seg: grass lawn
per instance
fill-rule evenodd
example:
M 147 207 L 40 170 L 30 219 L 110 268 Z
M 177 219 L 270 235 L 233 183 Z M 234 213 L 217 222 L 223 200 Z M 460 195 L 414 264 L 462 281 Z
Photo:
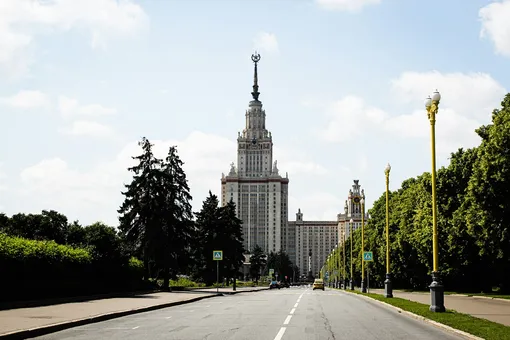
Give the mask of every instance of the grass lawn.
M 477 336 L 489 340 L 510 340 L 510 327 L 500 324 L 494 322 L 449 310 L 443 313 L 437 313 L 429 311 L 429 305 L 419 303 L 400 298 L 386 298 L 380 294 L 364 293 L 356 291 L 346 291 L 358 294 L 368 296 L 374 299 L 385 302 L 401 309 L 424 317 L 451 327 Z

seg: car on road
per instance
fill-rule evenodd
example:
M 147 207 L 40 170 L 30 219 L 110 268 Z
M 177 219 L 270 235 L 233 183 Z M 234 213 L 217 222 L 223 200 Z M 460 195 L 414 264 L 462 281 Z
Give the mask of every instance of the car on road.
M 315 279 L 313 285 L 313 290 L 318 289 L 322 289 L 324 292 L 325 288 L 324 283 L 322 279 Z
M 278 282 L 274 280 L 272 281 L 271 282 L 269 286 L 269 289 L 273 289 L 277 288 L 279 289 L 281 288 Z

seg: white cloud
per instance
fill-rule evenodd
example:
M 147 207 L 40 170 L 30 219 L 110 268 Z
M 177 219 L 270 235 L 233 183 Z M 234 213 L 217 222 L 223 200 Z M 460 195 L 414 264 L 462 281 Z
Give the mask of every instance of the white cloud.
M 482 25 L 480 35 L 481 37 L 490 39 L 494 44 L 496 53 L 509 57 L 510 57 L 510 19 L 510 0 L 504 0 L 502 1 L 496 1 L 489 4 L 479 10 L 479 15 Z
M 380 124 L 387 118 L 387 114 L 383 111 L 375 107 L 367 106 L 361 98 L 354 96 L 347 96 L 330 105 L 326 111 L 330 120 L 326 128 L 316 132 L 321 139 L 330 142 L 342 142 L 350 140 L 359 133 L 360 130 L 366 128 L 367 124 Z
M 67 31 L 74 29 L 90 33 L 92 48 L 105 47 L 109 39 L 117 37 L 128 37 L 146 27 L 148 20 L 147 15 L 140 6 L 129 0 L 64 0 L 44 1 L 22 0 L 1 0 L 0 5 L 0 66 L 4 66 L 6 70 L 18 73 L 27 71 L 29 65 L 33 60 L 31 50 L 35 36 L 60 31 Z
M 80 105 L 76 99 L 69 98 L 64 96 L 60 96 L 58 100 L 58 107 L 60 112 L 63 117 L 80 116 L 98 117 L 99 116 L 112 115 L 117 113 L 117 110 L 114 108 L 108 108 L 98 104 Z
M 49 99 L 45 94 L 40 91 L 30 90 L 23 90 L 12 96 L 8 97 L 0 98 L 0 103 L 16 108 L 23 109 L 27 109 L 47 107 L 50 103 Z
M 114 135 L 114 131 L 109 127 L 105 125 L 96 122 L 90 121 L 74 121 L 71 126 L 60 129 L 60 133 L 77 136 L 98 137 L 111 137 Z
M 329 172 L 326 168 L 310 159 L 303 150 L 295 150 L 287 148 L 274 147 L 273 152 L 273 161 L 278 161 L 279 174 L 285 177 L 287 171 L 292 178 L 296 176 L 319 175 L 324 175 Z
M 341 198 L 337 195 L 334 195 L 328 192 L 318 191 L 299 196 L 299 198 L 292 195 L 289 196 L 289 213 L 288 211 L 289 220 L 295 220 L 295 212 L 296 214 L 299 208 L 303 214 L 303 219 L 306 221 L 335 221 L 340 208 L 338 207 L 343 207 L 345 199 Z
M 275 54 L 279 52 L 279 47 L 277 39 L 275 34 L 271 33 L 263 32 L 259 32 L 256 36 L 253 41 L 255 50 L 268 52 L 269 53 L 273 53 Z
M 36 211 L 50 207 L 68 215 L 70 219 L 81 218 L 88 224 L 96 219 L 103 220 L 111 224 L 116 224 L 116 211 L 124 199 L 120 192 L 124 189 L 122 184 L 130 182 L 131 174 L 125 169 L 135 164 L 131 157 L 141 154 L 141 150 L 136 140 L 125 146 L 112 161 L 99 164 L 86 171 L 76 171 L 64 160 L 57 158 L 44 160 L 23 170 L 21 174 L 21 179 L 23 186 L 23 194 L 34 200 L 32 210 Z M 176 145 L 186 173 L 194 200 L 193 205 L 194 211 L 198 211 L 209 190 L 220 196 L 220 181 L 222 172 L 227 173 L 231 162 L 236 160 L 236 141 L 219 136 L 195 131 L 183 140 L 150 140 L 154 145 L 154 151 L 157 157 L 163 158 L 167 154 L 169 146 Z M 283 161 L 279 161 L 279 168 L 283 171 L 292 170 L 292 176 L 300 171 L 306 173 L 324 173 L 324 168 L 305 159 L 303 163 L 295 162 L 287 163 Z
M 435 89 L 438 89 L 442 96 L 440 107 L 447 107 L 452 108 L 458 112 L 462 112 L 462 116 L 478 119 L 485 119 L 490 112 L 499 104 L 506 93 L 506 89 L 488 74 L 484 73 L 449 73 L 443 74 L 437 71 L 423 73 L 415 72 L 405 72 L 398 78 L 391 81 L 392 89 L 395 99 L 405 103 L 416 103 L 416 107 L 422 104 L 427 96 L 432 94 Z
M 446 155 L 460 147 L 473 147 L 479 143 L 479 138 L 474 130 L 489 121 L 492 110 L 498 106 L 506 91 L 500 84 L 487 74 L 463 74 L 459 73 L 443 74 L 436 72 L 421 73 L 413 72 L 405 72 L 399 78 L 392 80 L 392 92 L 397 102 L 406 106 L 412 102 L 410 113 L 392 116 L 381 109 L 369 106 L 360 97 L 348 96 L 332 104 L 327 112 L 330 119 L 327 125 L 318 133 L 323 140 L 330 142 L 345 142 L 351 140 L 362 128 L 365 134 L 378 132 L 390 136 L 399 136 L 403 138 L 417 138 L 426 139 L 430 138 L 430 130 L 426 112 L 423 106 L 423 100 L 436 87 L 440 90 L 442 97 L 436 126 L 438 154 Z
M 316 3 L 321 7 L 328 10 L 335 10 L 351 12 L 357 12 L 367 6 L 379 4 L 382 0 L 316 0 Z
M 2 170 L 3 165 L 4 164 L 0 163 L 0 192 L 6 190 L 6 188 L 4 184 L 4 180 L 8 177 L 6 175 Z

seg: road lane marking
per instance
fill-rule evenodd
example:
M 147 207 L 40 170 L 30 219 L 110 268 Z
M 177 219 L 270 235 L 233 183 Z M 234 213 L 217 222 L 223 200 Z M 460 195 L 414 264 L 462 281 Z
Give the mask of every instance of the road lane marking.
M 190 310 L 190 312 L 194 312 L 196 310 Z
M 293 308 L 290 312 L 290 314 L 294 314 L 294 313 L 296 309 L 297 308 Z
M 208 305 L 204 307 L 206 307 L 207 308 L 211 306 L 209 305 Z
M 165 318 L 168 319 L 169 319 L 173 316 L 169 316 L 167 317 Z
M 297 302 L 294 306 L 294 308 L 297 308 L 298 304 Z
M 281 340 L 286 330 L 286 327 L 281 327 L 278 333 L 274 339 L 275 340 Z
M 134 330 L 139 328 L 141 326 L 137 326 L 135 327 L 131 328 Z
M 290 324 L 289 323 L 292 317 L 292 315 L 288 315 L 284 322 L 284 325 Z

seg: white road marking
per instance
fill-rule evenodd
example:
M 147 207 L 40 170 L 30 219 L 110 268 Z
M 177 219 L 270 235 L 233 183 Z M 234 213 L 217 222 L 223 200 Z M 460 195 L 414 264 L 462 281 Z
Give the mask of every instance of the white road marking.
M 137 326 L 135 327 L 131 328 L 134 330 L 139 328 L 141 326 Z
M 289 323 L 292 317 L 292 315 L 288 315 L 284 322 L 284 325 L 290 324 Z
M 297 302 L 294 306 L 294 308 L 297 308 L 298 304 Z
M 286 330 L 286 327 L 281 327 L 278 333 L 274 339 L 275 340 L 281 340 Z
M 296 309 L 297 308 L 293 308 L 290 312 L 290 314 L 294 314 L 294 313 Z
M 168 319 L 169 319 L 173 316 L 169 316 L 167 317 L 165 318 Z
M 211 306 L 209 305 L 208 305 L 204 307 L 206 307 L 207 308 Z
M 194 312 L 196 310 L 190 310 L 190 312 Z

